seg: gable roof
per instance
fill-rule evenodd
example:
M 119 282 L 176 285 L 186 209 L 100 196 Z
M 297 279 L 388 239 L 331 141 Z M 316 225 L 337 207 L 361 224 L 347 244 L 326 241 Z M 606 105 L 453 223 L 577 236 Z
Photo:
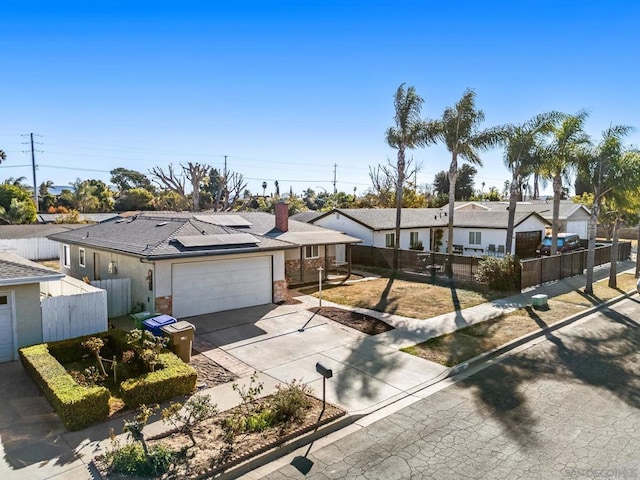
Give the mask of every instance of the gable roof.
M 38 283 L 42 281 L 49 281 L 62 279 L 65 275 L 37 264 L 14 254 L 4 251 L 0 251 L 0 286 L 34 283 Z
M 553 206 L 552 201 L 540 200 L 534 200 L 525 202 L 517 202 L 516 207 L 516 212 L 536 212 L 544 218 L 548 220 L 552 220 L 553 214 Z M 482 208 L 492 211 L 508 210 L 509 202 L 498 201 L 500 202 L 455 202 L 456 212 L 475 209 L 477 211 Z M 559 215 L 559 220 L 566 220 L 578 212 L 580 212 L 584 215 L 589 215 L 589 211 L 587 207 L 581 204 L 568 200 L 563 200 L 560 202 Z
M 335 209 L 316 218 L 314 222 L 331 214 L 338 213 L 372 230 L 387 230 L 395 228 L 396 216 L 396 208 L 385 208 L 379 209 L 367 208 L 365 209 Z M 447 225 L 447 214 L 443 209 L 437 208 L 403 208 L 401 214 L 401 229 L 433 227 Z
M 323 212 L 316 211 L 314 210 L 310 210 L 312 211 L 298 212 L 294 214 L 289 217 L 290 219 L 305 223 L 308 223 L 317 218 L 323 215 Z
M 454 216 L 454 221 L 455 227 L 464 228 L 479 228 L 506 229 L 508 224 L 508 218 L 509 212 L 506 210 L 496 210 L 482 211 L 474 210 L 468 211 L 462 210 L 456 212 Z M 515 228 L 529 218 L 538 218 L 543 225 L 548 221 L 536 212 L 515 211 L 514 226 Z

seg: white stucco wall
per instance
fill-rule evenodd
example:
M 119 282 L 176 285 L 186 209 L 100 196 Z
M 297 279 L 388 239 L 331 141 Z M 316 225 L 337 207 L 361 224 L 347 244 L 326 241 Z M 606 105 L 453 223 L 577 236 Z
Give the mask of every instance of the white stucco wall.
M 345 217 L 337 212 L 333 212 L 325 217 L 316 220 L 312 222 L 313 224 L 340 232 L 360 239 L 364 242 L 360 245 L 373 246 L 373 232 L 366 227 L 350 219 Z
M 430 246 L 430 228 L 416 228 L 414 229 L 402 229 L 400 233 L 400 249 L 406 250 L 410 249 L 410 244 L 411 232 L 418 232 L 418 241 L 422 241 L 424 250 L 429 250 Z M 390 230 L 385 230 L 374 232 L 373 236 L 374 242 L 373 246 L 382 248 L 386 248 L 386 234 L 395 233 L 395 229 L 388 229 Z

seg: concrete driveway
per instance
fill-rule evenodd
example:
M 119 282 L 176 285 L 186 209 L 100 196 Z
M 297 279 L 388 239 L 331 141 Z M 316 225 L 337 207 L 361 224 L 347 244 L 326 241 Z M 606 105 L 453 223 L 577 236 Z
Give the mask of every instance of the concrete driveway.
M 415 391 L 445 371 L 445 367 L 404 353 L 387 344 L 387 337 L 366 335 L 308 311 L 305 304 L 297 305 L 266 305 L 206 315 L 184 319 L 196 325 L 196 339 L 194 347 L 241 377 L 258 372 L 266 388 L 296 379 L 310 385 L 318 396 L 322 394 L 322 380 L 315 368 L 317 362 L 333 370 L 333 376 L 326 384 L 327 401 L 343 407 L 351 414 L 366 413 Z

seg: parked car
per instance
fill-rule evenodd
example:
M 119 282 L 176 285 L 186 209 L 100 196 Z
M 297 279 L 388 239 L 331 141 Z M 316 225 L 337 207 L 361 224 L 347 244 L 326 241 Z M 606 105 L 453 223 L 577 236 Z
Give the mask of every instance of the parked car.
M 580 239 L 578 234 L 568 233 L 558 233 L 557 240 L 557 253 L 560 254 L 583 249 Z M 539 255 L 549 256 L 551 251 L 552 241 L 552 235 L 546 235 L 541 244 L 537 247 L 536 252 Z

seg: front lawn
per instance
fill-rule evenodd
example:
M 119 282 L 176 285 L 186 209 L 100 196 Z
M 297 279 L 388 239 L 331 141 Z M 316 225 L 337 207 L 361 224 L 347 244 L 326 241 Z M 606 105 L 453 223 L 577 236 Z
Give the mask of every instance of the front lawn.
M 472 290 L 469 286 L 452 284 L 451 287 L 401 279 L 380 278 L 341 285 L 323 287 L 322 298 L 338 304 L 364 308 L 419 319 L 424 319 L 481 304 L 498 296 Z M 301 288 L 301 292 L 318 297 L 317 287 Z
M 634 289 L 636 280 L 630 273 L 618 276 L 618 289 L 608 288 L 608 278 L 593 284 L 594 296 L 586 296 L 583 289 L 548 299 L 548 310 L 525 307 L 498 318 L 464 328 L 453 333 L 434 338 L 420 344 L 403 349 L 406 352 L 449 367 L 454 366 L 478 355 L 498 347 L 529 333 L 554 324 L 568 317 L 617 297 L 623 293 Z

